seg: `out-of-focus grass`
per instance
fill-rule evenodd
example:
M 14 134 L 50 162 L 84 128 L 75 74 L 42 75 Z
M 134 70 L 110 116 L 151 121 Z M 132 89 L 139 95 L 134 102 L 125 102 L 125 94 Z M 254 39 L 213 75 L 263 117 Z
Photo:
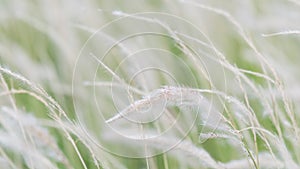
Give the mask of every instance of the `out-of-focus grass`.
M 1 0 L 0 5 L 0 163 L 1 168 L 135 168 L 300 168 L 299 107 L 300 95 L 299 84 L 299 29 L 300 7 L 298 1 L 252 1 L 248 0 L 214 1 L 95 1 L 61 1 Z M 134 119 L 140 122 L 146 119 L 146 123 L 133 123 L 124 119 Z M 162 116 L 157 112 L 164 110 Z M 117 113 L 126 117 L 118 117 Z M 122 134 L 130 139 L 122 138 Z

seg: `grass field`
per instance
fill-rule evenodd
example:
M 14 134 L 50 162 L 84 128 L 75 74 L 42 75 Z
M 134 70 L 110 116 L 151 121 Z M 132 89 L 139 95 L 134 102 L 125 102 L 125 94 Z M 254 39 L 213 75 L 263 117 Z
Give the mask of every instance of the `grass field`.
M 0 0 L 0 169 L 162 169 L 242 169 L 300 169 L 300 47 L 300 1 L 296 0 L 234 0 L 220 1 L 214 0 L 156 1 L 86 0 L 88 1 L 70 0 Z

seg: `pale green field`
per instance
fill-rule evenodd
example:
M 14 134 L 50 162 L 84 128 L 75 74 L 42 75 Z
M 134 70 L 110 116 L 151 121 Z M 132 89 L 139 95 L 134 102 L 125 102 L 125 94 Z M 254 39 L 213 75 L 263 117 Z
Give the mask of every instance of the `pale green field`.
M 89 0 L 85 1 L 73 0 L 0 0 L 0 169 L 143 169 L 242 169 L 300 169 L 300 48 L 300 0 L 237 0 L 153 1 Z

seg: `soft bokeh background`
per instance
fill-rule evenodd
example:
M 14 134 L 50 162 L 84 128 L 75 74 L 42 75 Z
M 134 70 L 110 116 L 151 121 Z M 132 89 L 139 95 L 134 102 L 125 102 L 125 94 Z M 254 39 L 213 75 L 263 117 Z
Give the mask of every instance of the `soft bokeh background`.
M 0 168 L 189 168 L 300 168 L 299 116 L 300 86 L 299 52 L 300 4 L 297 0 L 286 1 L 282 0 L 231 0 L 225 1 L 209 0 L 187 1 L 142 1 L 138 0 L 126 1 L 106 1 L 90 0 L 86 1 L 30 0 L 0 0 L 0 64 L 1 68 L 0 95 Z M 150 100 L 151 104 L 139 102 L 145 115 L 136 115 L 140 110 L 134 110 L 130 119 L 148 122 L 144 124 L 132 124 L 122 118 L 108 126 L 105 121 L 125 109 L 136 101 L 155 97 L 162 92 L 170 91 L 172 97 L 161 100 Z M 143 137 L 161 135 L 148 140 Z M 204 89 L 208 91 L 192 91 L 192 89 Z M 169 89 L 162 86 L 172 86 L 177 87 Z M 147 121 L 158 117 L 153 123 Z M 183 91 L 175 92 L 182 87 Z M 163 104 L 167 104 L 167 112 Z

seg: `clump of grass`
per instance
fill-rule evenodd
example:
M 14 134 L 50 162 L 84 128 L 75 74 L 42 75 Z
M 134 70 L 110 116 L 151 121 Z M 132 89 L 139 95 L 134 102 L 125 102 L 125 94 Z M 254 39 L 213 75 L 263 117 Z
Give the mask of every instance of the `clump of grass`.
M 79 168 L 89 169 L 96 168 L 222 168 L 226 169 L 245 168 L 300 168 L 299 113 L 299 78 L 298 63 L 299 23 L 294 21 L 299 15 L 297 11 L 299 6 L 297 1 L 281 2 L 235 1 L 231 3 L 215 1 L 136 2 L 136 7 L 123 2 L 90 0 L 80 4 L 76 2 L 34 2 L 2 1 L 0 8 L 0 40 L 3 45 L 0 49 L 0 163 L 2 168 Z

